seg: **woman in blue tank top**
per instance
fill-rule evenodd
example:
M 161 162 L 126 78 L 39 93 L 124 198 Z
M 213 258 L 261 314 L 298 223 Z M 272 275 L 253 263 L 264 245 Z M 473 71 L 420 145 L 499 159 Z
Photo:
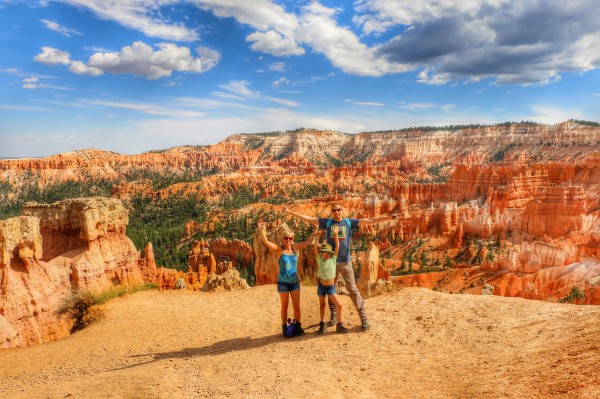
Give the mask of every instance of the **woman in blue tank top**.
M 261 240 L 270 251 L 278 255 L 278 260 L 279 270 L 277 282 L 277 287 L 280 298 L 281 306 L 282 334 L 285 339 L 294 335 L 304 335 L 304 331 L 301 325 L 300 294 L 300 287 L 299 278 L 297 273 L 298 257 L 297 251 L 306 247 L 311 244 L 315 236 L 316 230 L 304 241 L 300 243 L 294 243 L 294 233 L 288 229 L 283 232 L 283 242 L 281 246 L 269 241 L 266 235 L 266 224 L 260 219 L 258 224 Z M 295 324 L 293 328 L 294 332 L 293 334 L 288 334 L 287 315 L 288 305 L 291 296 L 294 313 Z

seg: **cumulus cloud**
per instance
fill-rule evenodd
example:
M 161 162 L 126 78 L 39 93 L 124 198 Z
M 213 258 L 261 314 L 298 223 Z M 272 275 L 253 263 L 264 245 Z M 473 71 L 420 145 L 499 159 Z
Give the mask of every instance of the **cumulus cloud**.
M 580 0 L 573 2 L 554 0 L 524 2 L 520 0 L 450 0 L 430 2 L 407 0 L 357 0 L 354 4 L 353 26 L 343 26 L 340 22 L 341 9 L 324 6 L 317 0 L 313 0 L 291 11 L 272 0 L 181 0 L 222 18 L 232 18 L 256 30 L 245 38 L 252 50 L 276 56 L 303 56 L 308 48 L 324 56 L 337 68 L 348 74 L 364 76 L 379 76 L 410 71 L 417 71 L 419 83 L 441 85 L 457 80 L 476 81 L 488 78 L 496 84 L 549 84 L 560 80 L 561 74 L 583 72 L 600 68 L 600 25 L 597 21 L 597 0 Z M 198 40 L 197 31 L 165 19 L 159 10 L 180 2 L 180 0 L 124 0 L 108 2 L 97 0 L 64 0 L 71 4 L 89 9 L 102 18 L 114 20 L 130 28 L 139 30 L 149 36 L 172 40 Z M 146 76 L 161 76 L 164 72 L 160 67 L 150 71 L 140 71 Z M 363 40 L 365 36 L 370 36 L 368 45 Z
M 69 53 L 48 47 L 42 47 L 43 52 L 35 57 L 36 61 L 51 65 L 63 64 L 70 65 L 69 71 L 76 74 L 82 74 L 90 76 L 97 76 L 103 73 L 124 74 L 131 74 L 145 77 L 149 79 L 157 79 L 169 76 L 175 71 L 197 73 L 202 73 L 214 67 L 220 59 L 220 54 L 213 50 L 206 48 L 196 48 L 198 57 L 194 57 L 188 47 L 180 47 L 171 43 L 159 43 L 157 51 L 145 43 L 137 41 L 130 46 L 123 47 L 119 52 L 101 52 L 93 54 L 85 65 L 82 61 L 71 61 Z
M 43 19 L 41 19 L 41 21 L 45 26 L 47 28 L 53 31 L 57 32 L 66 37 L 71 37 L 71 34 L 81 35 L 81 33 L 73 29 L 65 27 L 61 25 L 54 21 Z
M 559 80 L 561 72 L 586 71 L 600 67 L 600 48 L 595 44 L 600 37 L 600 27 L 595 16 L 597 6 L 593 0 L 585 0 L 567 3 L 556 0 L 541 2 L 523 2 L 515 0 L 494 0 L 474 1 L 452 0 L 441 2 L 416 2 L 405 0 L 391 2 L 383 0 L 361 0 L 356 9 L 361 16 L 354 21 L 359 23 L 366 34 L 410 27 L 389 41 L 378 46 L 378 55 L 395 63 L 407 64 L 412 63 L 423 69 L 418 81 L 429 84 L 443 84 L 457 79 L 476 80 L 492 78 L 496 84 L 548 84 Z
M 34 57 L 35 61 L 43 63 L 47 65 L 57 65 L 61 64 L 63 65 L 67 65 L 71 63 L 70 56 L 68 52 L 44 46 L 42 48 L 42 52 Z
M 251 46 L 252 50 L 266 53 L 278 56 L 294 56 L 303 55 L 305 51 L 294 39 L 287 38 L 274 31 L 271 30 L 266 32 L 256 32 L 247 36 L 246 41 L 253 42 Z
M 78 74 L 92 76 L 98 76 L 104 73 L 100 69 L 93 67 L 89 67 L 82 62 L 80 61 L 73 61 L 69 67 L 69 71 L 73 73 Z

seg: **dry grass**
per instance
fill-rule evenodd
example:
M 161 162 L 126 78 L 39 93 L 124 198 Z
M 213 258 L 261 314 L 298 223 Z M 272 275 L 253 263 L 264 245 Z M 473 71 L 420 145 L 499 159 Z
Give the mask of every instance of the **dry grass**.
M 95 321 L 100 320 L 104 316 L 102 310 L 94 306 L 106 303 L 112 299 L 135 292 L 158 288 L 157 284 L 139 284 L 135 285 L 120 285 L 111 287 L 108 289 L 100 292 L 96 292 L 88 290 L 82 290 L 74 292 L 71 296 L 64 299 L 62 304 L 54 314 L 58 317 L 66 317 L 74 321 L 74 323 L 71 329 L 71 333 L 81 330 Z

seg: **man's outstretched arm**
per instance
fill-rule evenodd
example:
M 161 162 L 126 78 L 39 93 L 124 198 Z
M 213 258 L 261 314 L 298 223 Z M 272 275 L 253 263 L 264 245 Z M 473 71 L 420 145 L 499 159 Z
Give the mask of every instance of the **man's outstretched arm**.
M 318 225 L 320 223 L 319 222 L 318 218 L 309 216 L 296 212 L 289 210 L 286 205 L 282 205 L 282 210 L 286 213 L 292 216 L 314 225 Z
M 358 226 L 364 226 L 372 224 L 374 224 L 386 221 L 394 220 L 398 218 L 398 214 L 394 213 L 387 216 L 376 217 L 370 218 L 366 218 L 358 219 Z

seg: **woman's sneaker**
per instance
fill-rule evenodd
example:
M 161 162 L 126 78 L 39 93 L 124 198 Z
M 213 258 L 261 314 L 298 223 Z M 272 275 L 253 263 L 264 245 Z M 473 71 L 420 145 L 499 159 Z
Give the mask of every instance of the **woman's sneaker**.
M 295 322 L 295 335 L 300 336 L 306 335 L 305 334 L 305 332 L 301 325 L 301 322 Z
M 322 335 L 327 329 L 327 326 L 325 322 L 321 321 L 319 324 L 319 330 L 317 332 L 318 335 Z
M 342 322 L 338 322 L 336 325 L 336 332 L 339 333 L 346 333 L 350 332 L 350 330 L 344 326 Z
M 287 324 L 282 324 L 282 334 L 283 338 L 289 338 L 289 336 L 287 334 Z

